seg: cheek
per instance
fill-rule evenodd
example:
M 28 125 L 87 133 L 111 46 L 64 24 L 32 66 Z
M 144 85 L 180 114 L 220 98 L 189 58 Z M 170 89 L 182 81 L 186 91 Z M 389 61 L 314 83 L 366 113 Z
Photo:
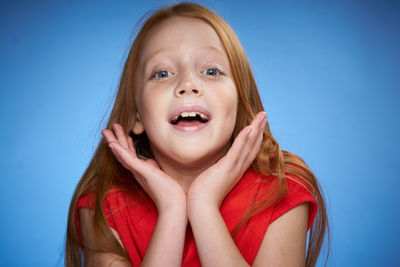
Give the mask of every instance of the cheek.
M 154 90 L 144 90 L 143 94 L 139 101 L 138 106 L 140 108 L 139 112 L 142 119 L 142 122 L 146 131 L 151 130 L 159 125 L 162 120 L 165 119 L 166 102 L 165 100 L 167 96 L 163 94 L 161 90 L 156 91 Z
M 222 132 L 222 136 L 224 136 L 224 139 L 229 140 L 233 132 L 236 122 L 238 101 L 238 97 L 237 90 L 235 86 L 232 81 L 232 83 L 228 83 L 224 86 L 219 87 L 219 90 L 214 90 L 215 94 L 214 96 L 215 100 L 214 105 L 218 108 L 214 109 L 219 113 L 218 116 L 221 116 L 221 124 L 218 126 Z
M 218 99 L 220 99 L 221 106 L 223 106 L 227 114 L 226 114 L 229 118 L 233 117 L 232 118 L 236 119 L 238 100 L 238 96 L 236 87 L 232 84 L 228 84 L 230 85 L 223 88 L 225 89 L 221 91 L 219 97 L 218 95 Z

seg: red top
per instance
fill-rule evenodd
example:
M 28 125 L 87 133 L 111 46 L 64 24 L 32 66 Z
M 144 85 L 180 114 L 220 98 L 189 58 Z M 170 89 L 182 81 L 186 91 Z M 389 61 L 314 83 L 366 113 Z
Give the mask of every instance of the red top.
M 117 231 L 134 267 L 139 266 L 144 256 L 157 220 L 157 211 L 150 198 L 137 199 L 126 191 L 111 190 L 106 196 L 103 206 L 106 217 L 110 226 Z M 308 227 L 312 226 L 317 210 L 317 204 L 314 197 L 301 182 L 299 178 L 295 179 L 286 179 L 289 193 L 269 207 L 252 217 L 240 230 L 235 242 L 244 259 L 251 265 L 255 258 L 269 224 L 288 211 L 301 203 L 309 202 L 309 216 Z M 243 177 L 227 196 L 220 207 L 221 214 L 230 232 L 234 229 L 251 203 L 267 192 L 271 185 L 271 177 L 260 175 L 251 170 L 247 170 Z M 186 234 L 182 266 L 201 266 L 192 232 L 189 226 Z M 87 207 L 93 209 L 92 200 L 93 195 L 85 195 L 78 199 L 77 207 Z M 77 229 L 80 229 L 79 220 L 79 214 L 77 211 Z M 257 183 L 263 179 L 264 183 Z

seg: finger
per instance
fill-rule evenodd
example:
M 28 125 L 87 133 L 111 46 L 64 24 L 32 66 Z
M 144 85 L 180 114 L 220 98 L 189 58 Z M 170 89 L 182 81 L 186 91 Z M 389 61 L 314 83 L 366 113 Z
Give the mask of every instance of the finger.
M 139 184 L 149 193 L 146 189 L 149 185 L 149 183 L 155 183 L 160 182 L 159 177 L 163 176 L 156 161 L 152 159 L 147 160 L 147 164 L 146 162 L 136 157 L 132 157 L 133 153 L 124 148 L 119 144 L 111 143 L 110 147 L 116 158 L 125 168 L 132 172 L 134 177 Z M 149 180 L 148 177 L 152 177 L 154 179 Z M 149 165 L 153 166 L 149 168 Z
M 129 145 L 129 138 L 128 140 L 128 149 L 124 148 L 117 139 L 114 134 L 113 131 L 106 129 L 105 128 L 102 132 L 102 134 L 108 143 L 109 146 L 116 157 L 118 156 L 120 157 L 121 152 L 119 151 L 124 150 L 126 150 L 132 157 L 137 158 L 136 151 L 135 152 L 133 141 L 131 137 L 128 137 L 130 138 L 130 142 L 131 144 Z M 116 152 L 118 152 L 117 156 L 116 153 Z
M 238 166 L 238 162 L 242 162 L 244 161 L 239 159 L 247 157 L 257 138 L 260 126 L 262 122 L 266 115 L 265 112 L 259 112 L 255 117 L 249 126 L 247 126 L 238 134 L 233 143 L 226 156 L 227 160 L 232 164 L 231 166 L 235 167 L 236 170 L 240 170 L 242 166 Z
M 249 148 L 251 149 L 255 143 L 258 137 L 263 131 L 265 127 L 266 117 L 266 113 L 264 112 L 259 112 L 253 120 L 251 124 L 252 128 L 253 129 L 249 135 L 248 142 Z
M 129 149 L 128 140 L 125 134 L 124 130 L 122 126 L 116 123 L 115 122 L 112 126 L 117 139 L 122 146 L 127 149 Z
M 255 150 L 257 150 L 258 151 L 260 147 L 263 140 L 265 128 L 267 121 L 265 118 L 261 123 L 260 126 L 257 138 L 256 139 L 254 145 L 253 143 L 252 151 Z
M 252 130 L 248 136 L 246 144 L 242 147 L 241 152 L 237 161 L 236 165 L 238 170 L 247 169 L 253 161 L 259 150 L 260 145 L 263 137 L 263 132 L 265 128 L 266 122 L 265 112 L 259 112 L 252 123 Z
M 263 118 L 263 119 L 260 124 L 259 128 L 257 132 L 256 138 L 253 138 L 252 143 L 253 144 L 249 144 L 249 149 L 245 152 L 247 153 L 242 153 L 241 157 L 238 161 L 240 166 L 241 164 L 245 170 L 246 169 L 247 169 L 254 160 L 258 154 L 261 148 L 261 146 L 263 139 L 264 130 L 267 122 L 266 118 Z
M 246 161 L 248 161 L 248 164 L 251 164 L 255 159 L 260 151 L 263 139 L 263 133 L 259 133 L 261 134 L 259 135 L 256 142 L 250 151 L 248 157 L 247 156 Z
M 266 117 L 266 113 L 263 111 L 260 112 L 255 115 L 257 116 L 255 116 L 250 124 L 253 127 L 257 127 L 257 124 L 258 126 L 261 120 L 262 122 L 262 119 Z
M 254 126 L 253 130 L 249 135 L 249 139 L 248 143 L 250 148 L 252 148 L 259 138 L 262 137 L 265 127 L 266 123 L 266 119 L 265 112 L 261 112 L 257 114 L 257 116 L 254 121 Z
M 106 140 L 110 148 L 114 147 L 118 147 L 119 146 L 124 149 L 125 149 L 127 148 L 122 147 L 118 140 L 116 138 L 114 134 L 111 130 L 106 129 L 102 131 L 102 134 Z M 135 149 L 133 148 L 133 150 L 129 149 L 127 149 L 130 152 L 132 156 L 137 157 Z M 133 139 L 132 141 L 131 139 L 132 145 L 134 147 L 133 143 Z
M 130 152 L 134 157 L 138 158 L 137 155 L 133 140 L 131 136 L 129 136 L 128 139 L 128 143 Z
M 102 134 L 106 140 L 108 144 L 115 143 L 119 144 L 119 143 L 114 134 L 111 130 L 105 129 L 102 132 Z
M 131 171 L 134 171 L 137 164 L 135 164 L 135 162 L 137 159 L 136 157 L 132 155 L 132 153 L 123 147 L 118 143 L 113 142 L 109 144 L 109 146 L 117 160 L 127 169 Z
M 252 126 L 246 126 L 237 136 L 234 141 L 231 147 L 227 153 L 226 156 L 227 160 L 233 164 L 235 164 L 238 159 L 243 148 L 246 144 L 248 137 L 252 130 Z
M 143 175 L 149 172 L 149 171 L 145 164 L 143 164 L 142 160 L 137 157 L 135 152 L 129 150 L 125 148 L 118 143 L 111 143 L 109 146 L 117 160 L 127 169 L 134 173 L 134 175 Z
M 133 140 L 131 136 L 128 137 L 128 142 L 129 148 L 132 152 L 136 153 Z
M 265 112 L 259 112 L 255 117 L 249 126 L 247 126 L 239 133 L 227 154 L 227 158 L 234 162 L 236 162 L 239 158 L 242 153 L 243 155 L 243 150 L 248 151 L 251 147 L 254 142 L 248 142 L 255 138 L 254 137 L 255 133 L 254 129 L 258 130 L 259 126 L 260 120 L 262 120 L 262 117 L 265 116 Z

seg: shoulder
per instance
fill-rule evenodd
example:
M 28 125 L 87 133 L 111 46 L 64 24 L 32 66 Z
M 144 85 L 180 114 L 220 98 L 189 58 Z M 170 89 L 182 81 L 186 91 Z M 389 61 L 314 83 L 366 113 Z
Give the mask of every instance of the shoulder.
M 285 194 L 270 206 L 270 212 L 269 224 L 265 233 L 254 262 L 254 266 L 304 266 L 305 262 L 305 257 L 307 242 L 307 232 L 314 220 L 317 210 L 317 203 L 312 191 L 305 181 L 301 177 L 291 174 L 286 174 L 284 181 L 287 189 Z
M 316 199 L 312 190 L 302 178 L 293 174 L 286 174 L 284 180 L 282 182 L 285 189 L 282 193 L 272 192 L 280 189 L 277 186 L 279 179 L 275 176 L 262 174 L 250 169 L 245 174 L 240 182 L 240 184 L 237 189 L 237 194 L 248 192 L 252 192 L 255 201 L 262 201 L 269 197 L 275 198 L 274 193 L 281 195 L 275 202 L 271 204 L 268 209 L 271 213 L 269 223 L 271 223 L 287 212 L 299 205 L 307 202 L 308 212 L 308 228 L 310 228 L 315 218 L 318 207 Z
M 157 218 L 157 211 L 151 199 L 142 191 L 137 188 L 133 188 L 117 186 L 112 186 L 104 197 L 103 201 L 98 203 L 95 192 L 82 195 L 79 199 L 76 206 L 76 219 L 75 223 L 80 244 L 86 244 L 85 237 L 80 234 L 85 231 L 89 233 L 89 239 L 98 236 L 94 233 L 91 234 L 91 220 L 97 219 L 97 216 L 93 217 L 95 208 L 98 204 L 102 205 L 105 218 L 111 230 L 118 241 L 123 245 L 131 260 L 137 261 L 146 249 L 148 240 L 149 240 L 156 224 Z
M 84 259 L 85 265 L 92 266 L 112 266 L 119 266 L 123 267 L 130 266 L 122 257 L 111 253 L 103 252 L 97 252 L 97 249 L 101 251 L 97 237 L 94 227 L 94 211 L 88 208 L 79 208 L 80 223 L 80 230 L 82 234 L 82 242 L 85 249 Z M 111 228 L 110 228 L 112 233 L 121 246 L 123 249 L 124 247 L 119 236 L 118 232 Z
M 80 208 L 79 211 L 80 220 L 81 224 L 81 229 L 83 240 L 87 247 L 95 247 L 96 243 L 94 231 L 94 211 L 88 208 Z M 112 232 L 116 238 L 120 243 L 122 246 L 121 240 L 117 232 L 112 227 L 111 230 Z
M 286 175 L 286 182 L 288 190 L 287 194 L 274 203 L 270 223 L 271 223 L 290 210 L 301 204 L 306 203 L 308 204 L 308 219 L 307 230 L 311 227 L 316 215 L 318 207 L 316 199 L 311 189 L 304 180 L 299 177 L 295 175 Z
M 307 241 L 307 220 L 309 212 L 307 203 L 302 203 L 291 209 L 270 224 L 264 237 L 254 262 L 254 266 L 304 266 L 305 262 L 305 258 Z
M 146 203 L 147 199 L 146 195 L 141 190 L 136 187 L 132 186 L 130 182 L 126 182 L 121 178 L 117 179 L 118 182 L 111 186 L 106 193 L 103 198 L 102 204 L 104 212 L 113 210 L 115 213 L 115 209 L 119 209 L 123 208 L 128 205 L 137 202 Z M 96 188 L 91 188 L 93 189 L 81 195 L 78 199 L 76 203 L 76 208 L 87 208 L 93 210 L 95 209 L 97 201 L 96 202 L 97 195 Z
M 128 196 L 127 194 L 120 190 L 121 189 L 113 185 L 108 191 L 104 197 L 103 203 L 102 201 L 104 211 L 106 211 L 111 208 L 109 207 L 116 206 L 117 206 L 119 201 L 121 201 Z M 97 201 L 96 200 L 97 196 L 95 191 L 89 191 L 80 196 L 77 201 L 76 206 L 77 209 L 82 208 L 86 208 L 91 210 L 95 210 Z
M 85 233 L 90 233 L 86 236 L 91 236 L 90 234 L 91 230 L 93 226 L 93 219 L 97 204 L 96 199 L 96 192 L 90 191 L 81 195 L 78 199 L 75 206 L 75 225 L 80 243 L 88 243 L 83 241 L 89 237 L 85 237 Z M 111 228 L 111 229 L 115 228 L 114 220 L 112 216 L 113 211 L 118 204 L 116 202 L 121 198 L 121 194 L 116 189 L 112 187 L 105 196 L 102 205 L 103 211 L 106 219 Z
M 101 201 L 102 210 L 109 225 L 112 229 L 118 229 L 117 224 L 126 217 L 129 217 L 129 212 L 133 209 L 139 210 L 147 208 L 149 205 L 144 196 L 140 193 L 125 187 L 118 185 L 113 185 L 106 193 L 102 202 Z M 81 195 L 78 199 L 75 206 L 75 225 L 78 230 L 81 226 L 81 221 L 89 217 L 86 215 L 93 213 L 96 209 L 96 205 L 98 205 L 96 191 L 91 191 Z M 82 218 L 81 214 L 83 211 L 86 217 Z M 78 231 L 79 238 L 82 239 Z

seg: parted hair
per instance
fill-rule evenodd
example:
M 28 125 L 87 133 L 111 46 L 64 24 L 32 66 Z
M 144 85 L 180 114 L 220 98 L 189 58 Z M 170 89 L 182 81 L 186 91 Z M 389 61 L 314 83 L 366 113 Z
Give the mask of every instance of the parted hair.
M 128 54 L 120 80 L 117 94 L 106 128 L 112 129 L 112 123 L 119 123 L 134 140 L 137 153 L 142 158 L 153 158 L 146 133 L 139 135 L 133 135 L 132 131 L 136 118 L 136 107 L 135 94 L 136 90 L 135 77 L 141 53 L 145 44 L 144 40 L 149 31 L 157 25 L 172 17 L 184 17 L 202 20 L 213 28 L 219 37 L 226 51 L 239 97 L 236 123 L 231 139 L 231 143 L 243 128 L 251 123 L 257 113 L 264 110 L 252 72 L 246 55 L 236 35 L 231 28 L 221 17 L 211 10 L 203 6 L 193 3 L 181 3 L 157 10 L 145 19 L 133 42 Z M 116 177 L 124 177 L 132 182 L 128 192 L 139 197 L 144 191 L 129 172 L 117 161 L 108 146 L 106 140 L 102 137 L 88 166 L 77 185 L 70 204 L 69 210 L 66 239 L 65 266 L 81 266 L 82 254 L 97 251 L 111 253 L 129 262 L 128 255 L 113 234 L 107 222 L 102 204 L 111 187 L 116 184 Z M 259 201 L 250 206 L 232 233 L 234 239 L 239 229 L 253 216 L 268 207 L 289 192 L 285 179 L 300 179 L 302 183 L 314 196 L 318 205 L 318 211 L 314 222 L 309 232 L 306 259 L 306 266 L 314 266 L 320 252 L 326 231 L 329 231 L 326 209 L 320 186 L 314 174 L 300 157 L 290 152 L 282 151 L 273 137 L 268 122 L 264 131 L 261 149 L 251 166 L 255 171 L 273 178 L 272 190 Z M 82 246 L 78 237 L 80 229 L 76 229 L 77 201 L 81 196 L 90 193 L 94 195 L 94 222 L 93 227 L 96 235 L 97 245 L 96 249 Z

